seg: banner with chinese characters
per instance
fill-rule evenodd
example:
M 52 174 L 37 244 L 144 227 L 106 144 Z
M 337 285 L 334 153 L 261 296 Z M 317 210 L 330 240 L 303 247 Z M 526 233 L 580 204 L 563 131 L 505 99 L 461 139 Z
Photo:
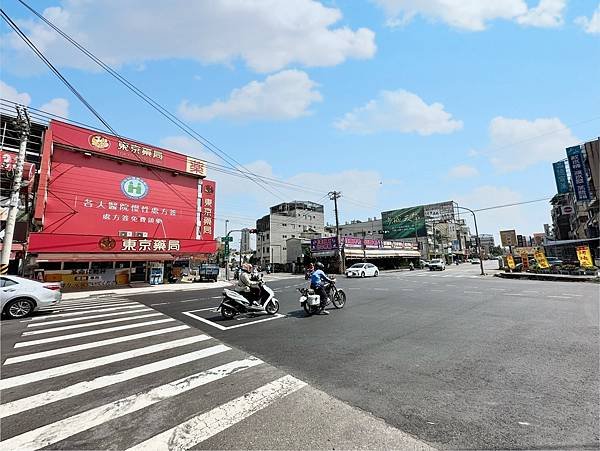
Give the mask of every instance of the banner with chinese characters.
M 560 161 L 553 163 L 553 167 L 556 185 L 558 194 L 567 194 L 570 190 L 570 186 L 568 178 L 564 161 Z
M 577 201 L 589 201 L 591 198 L 583 157 L 580 146 L 566 148 L 567 157 L 571 173 L 571 177 L 574 190 Z
M 206 167 L 204 161 L 153 146 L 79 127 L 58 121 L 52 120 L 50 126 L 54 142 L 67 147 L 109 156 L 160 167 L 183 173 L 187 173 L 199 177 L 206 177 Z
M 214 181 L 204 179 L 199 185 L 200 196 L 199 197 L 199 202 L 201 202 L 200 215 L 200 220 L 198 223 L 198 227 L 197 236 L 204 240 L 214 240 L 215 212 L 215 191 L 216 185 Z
M 529 268 L 529 257 L 527 251 L 521 251 L 520 254 L 522 261 L 522 266 L 523 270 L 528 270 Z
M 593 267 L 594 265 L 589 246 L 585 245 L 586 246 L 577 246 L 576 250 L 578 259 L 580 263 L 580 266 L 586 268 Z
M 28 251 L 35 254 L 46 253 L 111 253 L 116 254 L 123 253 L 157 255 L 155 254 L 189 255 L 202 253 L 207 254 L 216 252 L 216 241 L 210 241 L 191 239 L 144 237 L 130 238 L 132 237 L 84 235 L 58 234 L 31 233 L 29 237 L 29 244 Z
M 87 156 L 79 152 L 72 152 L 59 147 L 54 149 L 47 192 L 47 202 L 44 212 L 43 233 L 118 236 L 133 238 L 163 238 L 196 239 L 197 216 L 198 178 L 123 162 L 96 156 Z
M 513 256 L 510 254 L 506 256 L 507 260 L 507 263 L 510 269 L 513 270 L 514 270 L 516 266 L 515 263 Z
M 534 256 L 534 257 L 540 268 L 545 269 L 549 268 L 550 266 L 547 260 L 543 250 L 540 249 L 535 251 Z

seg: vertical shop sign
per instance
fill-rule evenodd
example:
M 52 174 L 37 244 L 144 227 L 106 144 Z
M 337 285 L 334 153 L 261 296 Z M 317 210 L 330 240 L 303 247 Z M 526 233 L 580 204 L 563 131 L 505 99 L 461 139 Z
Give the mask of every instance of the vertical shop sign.
M 581 149 L 578 145 L 573 147 L 567 148 L 567 156 L 571 173 L 573 186 L 577 201 L 590 201 L 590 192 Z

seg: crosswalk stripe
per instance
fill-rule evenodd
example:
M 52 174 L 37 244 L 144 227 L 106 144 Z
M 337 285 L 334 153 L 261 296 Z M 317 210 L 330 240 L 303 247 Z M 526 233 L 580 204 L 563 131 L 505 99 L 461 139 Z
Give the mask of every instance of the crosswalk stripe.
M 62 300 L 60 304 L 61 306 L 72 307 L 92 305 L 100 305 L 112 303 L 125 302 L 130 302 L 131 300 L 124 298 L 112 298 L 108 299 L 96 300 L 76 301 Z
M 60 305 L 50 307 L 39 310 L 41 311 L 53 311 L 58 310 L 66 312 L 74 311 L 95 309 L 99 308 L 112 307 L 134 305 L 140 305 L 136 302 L 127 301 L 129 302 L 119 302 L 104 304 L 86 305 L 88 306 L 67 307 Z
M 68 322 L 73 322 L 100 318 L 105 317 L 109 317 L 123 315 L 127 315 L 140 312 L 148 311 L 152 311 L 153 309 L 143 307 L 138 310 L 123 311 L 105 314 L 101 314 L 89 316 L 81 317 L 69 318 L 53 321 L 38 322 L 32 323 L 32 322 L 27 325 L 28 328 L 35 327 L 44 326 Z M 50 320 L 57 315 L 45 317 Z
M 78 383 L 59 390 L 45 392 L 0 405 L 0 418 L 16 414 L 65 399 L 125 381 L 197 360 L 206 358 L 232 349 L 223 345 L 218 345 L 212 347 L 184 354 L 144 365 L 109 375 L 99 377 L 95 379 Z
M 155 436 L 133 447 L 129 451 L 188 449 L 200 443 L 234 425 L 278 400 L 304 387 L 306 383 L 291 376 L 287 375 L 253 391 L 215 408 L 207 412 L 194 417 L 179 425 Z
M 108 324 L 118 322 L 129 321 L 144 318 L 156 316 L 163 316 L 162 313 L 157 312 L 155 313 L 149 313 L 136 316 L 131 316 L 123 318 L 119 318 L 92 322 L 81 324 L 63 326 L 40 330 L 28 331 L 22 333 L 22 336 L 27 336 L 54 332 L 79 328 L 83 328 L 93 326 Z
M 134 305 L 140 305 L 136 302 L 127 301 L 129 302 L 121 302 L 115 303 L 94 305 L 74 307 L 65 307 L 60 305 L 52 307 L 50 307 L 46 310 L 47 309 L 39 309 L 42 311 L 53 310 L 58 310 L 66 312 L 85 310 L 113 307 L 125 306 Z
M 51 315 L 52 318 L 58 317 L 62 317 L 82 315 L 89 313 L 98 313 L 119 310 L 136 309 L 142 306 L 138 304 L 133 306 L 113 307 L 101 309 L 98 309 L 83 311 L 64 313 L 60 313 L 54 314 L 47 316 L 43 316 L 35 317 L 31 318 L 31 321 L 35 321 L 48 319 Z
M 0 380 L 0 389 L 5 389 L 60 376 L 101 366 L 149 354 L 179 347 L 211 339 L 209 335 L 196 335 L 196 336 L 185 338 L 134 349 L 92 359 L 86 360 L 38 371 Z M 148 336 L 155 335 L 187 329 L 190 326 L 182 325 L 170 328 L 138 334 L 138 338 L 142 338 L 141 335 Z M 20 358 L 16 356 L 15 360 Z
M 48 343 L 67 340 L 89 336 L 103 334 L 123 330 L 148 326 L 174 321 L 176 320 L 172 318 L 166 318 L 164 319 L 149 321 L 127 325 L 117 326 L 109 328 L 101 329 L 59 336 L 27 341 L 23 342 L 19 342 L 14 345 L 14 348 L 19 348 L 32 346 L 40 344 Z
M 263 363 L 259 359 L 251 357 L 246 359 L 232 362 L 201 372 L 186 377 L 152 389 L 83 412 L 47 425 L 32 430 L 3 441 L 3 448 L 25 450 L 42 448 L 63 440 L 71 436 L 90 429 L 101 424 L 132 413 L 222 378 Z

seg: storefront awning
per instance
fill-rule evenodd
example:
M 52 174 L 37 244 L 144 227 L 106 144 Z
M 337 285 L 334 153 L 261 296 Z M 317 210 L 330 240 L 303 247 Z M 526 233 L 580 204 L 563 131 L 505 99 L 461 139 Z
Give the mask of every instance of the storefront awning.
M 345 254 L 346 258 L 387 258 L 410 257 L 420 257 L 421 255 L 418 250 L 384 249 L 368 249 L 364 250 L 360 249 L 345 249 Z
M 170 261 L 176 259 L 172 254 L 155 254 L 149 253 L 139 254 L 127 253 L 129 254 L 117 253 L 42 253 L 37 256 L 36 260 L 38 263 L 53 262 L 93 262 L 116 261 Z

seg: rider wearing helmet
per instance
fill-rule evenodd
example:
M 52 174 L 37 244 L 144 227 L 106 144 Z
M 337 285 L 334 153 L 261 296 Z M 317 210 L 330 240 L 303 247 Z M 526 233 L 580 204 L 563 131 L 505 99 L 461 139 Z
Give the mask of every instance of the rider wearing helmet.
M 327 295 L 322 281 L 331 282 L 333 281 L 325 274 L 324 269 L 324 265 L 318 261 L 315 266 L 316 268 L 310 276 L 310 286 L 313 291 L 320 296 L 321 306 L 322 307 L 321 314 L 329 314 L 324 308 L 326 304 L 327 300 Z
M 256 304 L 260 293 L 260 281 L 256 281 L 252 280 L 252 265 L 248 263 L 243 263 L 241 267 L 242 271 L 240 272 L 239 279 L 238 283 L 235 290 L 243 295 L 249 301 L 251 305 Z

